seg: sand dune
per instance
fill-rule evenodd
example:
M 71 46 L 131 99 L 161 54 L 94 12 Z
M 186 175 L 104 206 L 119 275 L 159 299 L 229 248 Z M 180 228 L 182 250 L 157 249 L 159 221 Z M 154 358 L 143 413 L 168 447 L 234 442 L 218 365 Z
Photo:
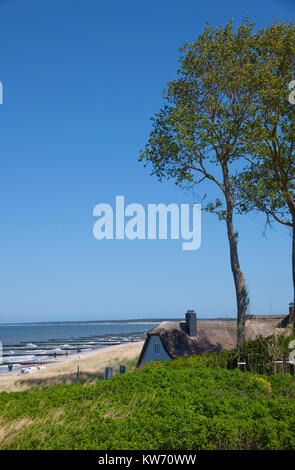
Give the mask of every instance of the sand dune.
M 124 361 L 129 361 L 138 357 L 142 348 L 143 342 L 134 342 L 105 348 L 87 353 L 77 354 L 70 356 L 61 360 L 57 359 L 56 364 L 48 365 L 45 369 L 36 371 L 26 375 L 23 374 L 19 376 L 6 374 L 0 378 L 0 392 L 5 391 L 9 392 L 14 391 L 21 391 L 36 385 L 50 385 L 56 383 L 74 383 L 76 380 L 78 364 L 80 368 L 80 375 L 81 381 L 93 381 L 102 375 L 106 366 L 118 367 L 120 365 L 124 365 Z

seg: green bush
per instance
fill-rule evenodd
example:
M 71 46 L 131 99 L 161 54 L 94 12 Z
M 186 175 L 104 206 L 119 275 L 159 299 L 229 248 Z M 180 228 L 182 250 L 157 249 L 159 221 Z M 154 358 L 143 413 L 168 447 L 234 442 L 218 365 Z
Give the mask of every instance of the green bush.
M 231 355 L 223 353 L 182 358 L 164 363 L 160 361 L 145 365 L 142 369 L 115 376 L 110 381 L 99 381 L 94 384 L 59 385 L 43 388 L 36 388 L 23 392 L 0 394 L 0 449 L 7 449 L 197 449 L 295 449 L 295 377 L 289 374 L 264 376 L 225 367 Z
M 200 365 L 207 367 L 220 367 L 232 370 L 237 368 L 238 356 L 241 362 L 245 362 L 247 371 L 265 375 L 272 375 L 274 372 L 274 361 L 279 360 L 285 363 L 277 365 L 277 372 L 294 372 L 294 366 L 288 366 L 288 359 L 290 352 L 288 347 L 291 340 L 295 338 L 294 335 L 288 337 L 284 335 L 279 336 L 271 336 L 266 338 L 261 336 L 255 340 L 251 341 L 245 342 L 239 356 L 237 349 L 227 351 L 225 350 L 219 353 L 210 353 L 193 357 L 187 359 L 181 358 L 174 362 L 174 367 L 179 368 Z

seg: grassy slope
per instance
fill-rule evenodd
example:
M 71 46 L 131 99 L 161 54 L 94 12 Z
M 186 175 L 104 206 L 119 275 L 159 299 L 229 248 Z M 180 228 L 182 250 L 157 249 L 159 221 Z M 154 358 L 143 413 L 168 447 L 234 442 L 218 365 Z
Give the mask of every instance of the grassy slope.
M 247 449 L 295 449 L 295 377 L 288 374 L 265 377 L 219 367 L 208 368 L 198 356 L 164 363 L 159 362 L 146 366 L 141 370 L 115 376 L 111 381 L 99 381 L 94 384 L 59 385 L 43 388 L 34 388 L 24 392 L 0 394 L 0 448 L 5 449 Z

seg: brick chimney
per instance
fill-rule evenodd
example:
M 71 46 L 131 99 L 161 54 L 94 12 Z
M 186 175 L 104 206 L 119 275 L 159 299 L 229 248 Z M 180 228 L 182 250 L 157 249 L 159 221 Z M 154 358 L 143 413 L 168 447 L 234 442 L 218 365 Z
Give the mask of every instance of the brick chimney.
M 188 335 L 193 337 L 197 337 L 197 323 L 196 314 L 194 310 L 188 310 L 185 317 L 186 323 L 186 327 Z

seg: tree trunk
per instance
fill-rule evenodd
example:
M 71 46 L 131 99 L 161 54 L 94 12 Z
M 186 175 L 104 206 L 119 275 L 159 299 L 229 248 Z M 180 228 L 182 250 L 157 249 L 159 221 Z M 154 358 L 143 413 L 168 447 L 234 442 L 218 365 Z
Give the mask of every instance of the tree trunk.
M 234 231 L 233 222 L 233 207 L 234 209 L 231 193 L 231 189 L 228 174 L 227 164 L 223 162 L 222 166 L 227 212 L 226 218 L 227 232 L 230 250 L 230 257 L 231 267 L 233 275 L 236 293 L 237 309 L 237 345 L 239 353 L 242 350 L 245 339 L 245 329 L 246 313 L 248 305 L 248 297 L 243 273 L 240 268 L 237 244 L 237 236 Z
M 227 233 L 229 242 L 231 267 L 233 275 L 235 285 L 237 306 L 237 346 L 240 351 L 245 340 L 245 326 L 246 314 L 248 303 L 247 291 L 246 291 L 244 275 L 240 268 L 237 245 L 237 237 L 234 231 L 233 225 L 232 214 L 229 217 L 228 215 L 226 220 L 227 228 Z

